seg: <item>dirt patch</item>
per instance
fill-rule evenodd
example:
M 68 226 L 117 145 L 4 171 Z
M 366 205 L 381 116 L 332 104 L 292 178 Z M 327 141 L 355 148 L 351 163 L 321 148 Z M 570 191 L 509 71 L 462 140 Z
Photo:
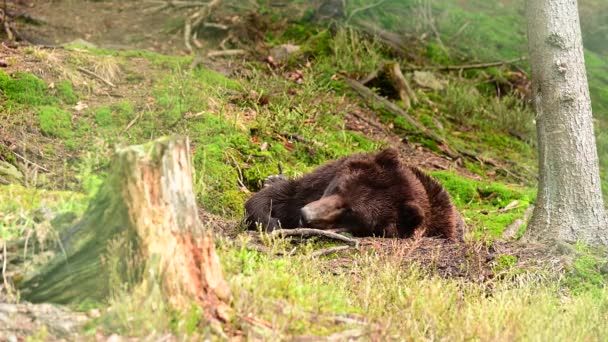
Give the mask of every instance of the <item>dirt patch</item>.
M 157 52 L 178 54 L 184 52 L 184 48 L 181 34 L 175 29 L 179 27 L 179 17 L 174 14 L 160 11 L 149 11 L 150 5 L 139 1 L 70 1 L 39 0 L 27 2 L 17 2 L 13 4 L 16 12 L 27 12 L 28 16 L 33 19 L 36 24 L 19 25 L 18 29 L 28 41 L 36 44 L 51 45 L 57 45 L 67 43 L 77 39 L 81 39 L 103 47 L 119 49 L 144 49 Z

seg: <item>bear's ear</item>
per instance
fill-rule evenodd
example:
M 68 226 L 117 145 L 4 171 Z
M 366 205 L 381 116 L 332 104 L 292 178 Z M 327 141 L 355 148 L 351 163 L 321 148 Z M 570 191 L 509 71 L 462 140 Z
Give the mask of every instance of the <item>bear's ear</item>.
M 376 164 L 380 166 L 385 169 L 395 169 L 400 166 L 399 155 L 398 151 L 393 148 L 388 148 L 381 151 L 376 155 L 375 160 Z

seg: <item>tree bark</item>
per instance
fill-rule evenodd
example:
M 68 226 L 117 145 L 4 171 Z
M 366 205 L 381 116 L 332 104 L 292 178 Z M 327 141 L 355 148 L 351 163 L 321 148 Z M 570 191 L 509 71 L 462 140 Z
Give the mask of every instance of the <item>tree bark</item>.
M 528 236 L 535 239 L 554 239 L 569 242 L 581 240 L 593 244 L 608 244 L 607 224 L 600 184 L 598 159 L 593 128 L 590 98 L 585 68 L 577 4 L 576 0 L 528 0 L 527 5 L 528 37 L 538 137 L 540 176 L 537 203 L 528 230 Z
M 186 138 L 162 138 L 148 144 L 128 147 L 118 150 L 114 157 L 110 174 L 81 221 L 63 233 L 60 239 L 61 250 L 53 259 L 25 281 L 21 287 L 22 297 L 28 301 L 64 303 L 81 301 L 85 299 L 104 300 L 110 292 L 110 287 L 119 285 L 115 280 L 117 272 L 121 281 L 134 281 L 136 286 L 145 283 L 143 273 L 148 280 L 150 276 L 161 284 L 163 295 L 169 304 L 178 309 L 187 309 L 193 302 L 202 305 L 212 317 L 226 319 L 225 314 L 228 309 L 224 302 L 229 297 L 229 290 L 224 280 L 210 231 L 203 226 L 199 219 L 193 188 L 189 144 Z M 121 239 L 128 241 L 117 249 L 114 242 Z M 109 266 L 107 260 L 113 258 L 119 262 Z

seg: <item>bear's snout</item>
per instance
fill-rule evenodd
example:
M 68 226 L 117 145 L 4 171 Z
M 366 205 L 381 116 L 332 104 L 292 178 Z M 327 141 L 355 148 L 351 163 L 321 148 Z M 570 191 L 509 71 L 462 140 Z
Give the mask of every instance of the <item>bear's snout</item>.
M 344 202 L 340 196 L 336 195 L 331 195 L 333 196 L 324 197 L 308 204 L 301 209 L 301 220 L 300 218 L 301 225 L 309 225 L 315 228 L 325 228 L 329 227 L 338 220 L 344 210 Z

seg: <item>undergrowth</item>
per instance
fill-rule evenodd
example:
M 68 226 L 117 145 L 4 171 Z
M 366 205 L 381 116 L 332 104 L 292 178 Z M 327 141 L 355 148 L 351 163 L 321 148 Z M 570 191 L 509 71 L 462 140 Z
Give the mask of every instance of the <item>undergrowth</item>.
M 286 62 L 285 69 L 267 73 L 267 67 L 254 61 L 243 66 L 247 78 L 233 80 L 200 66 L 190 71 L 191 57 L 166 56 L 144 51 L 117 51 L 79 46 L 66 46 L 66 63 L 56 79 L 42 79 L 26 72 L 0 73 L 0 87 L 3 97 L 0 118 L 15 127 L 33 127 L 44 135 L 43 154 L 60 158 L 63 186 L 85 194 L 34 190 L 0 184 L 1 239 L 13 240 L 38 227 L 32 213 L 42 206 L 49 206 L 54 213 L 69 211 L 81 216 L 87 201 L 97 192 L 114 146 L 146 142 L 164 135 L 181 134 L 190 136 L 197 202 L 206 210 L 230 219 L 242 218 L 244 201 L 262 186 L 264 178 L 282 169 L 287 177 L 297 177 L 330 160 L 357 152 L 374 151 L 388 144 L 346 128 L 346 116 L 362 103 L 335 74 L 343 73 L 362 78 L 393 57 L 375 41 L 366 40 L 354 29 L 338 29 L 335 34 L 303 21 L 271 39 L 276 43 L 296 41 L 302 48 Z M 404 269 L 398 254 L 390 258 L 373 253 L 352 254 L 346 267 L 332 265 L 332 258 L 312 258 L 308 252 L 319 245 L 307 244 L 304 252 L 276 257 L 247 249 L 236 242 L 223 239 L 217 243 L 220 258 L 234 296 L 230 304 L 239 313 L 231 324 L 253 338 L 282 339 L 304 334 L 325 335 L 348 329 L 360 329 L 369 338 L 420 340 L 424 339 L 465 340 L 601 340 L 607 338 L 608 296 L 602 262 L 584 246 L 576 246 L 580 254 L 562 277 L 552 272 L 533 274 L 519 268 L 517 256 L 499 254 L 493 272 L 512 272 L 508 282 L 494 278 L 489 285 L 436 277 L 414 264 Z M 432 73 L 445 86 L 435 90 L 416 86 L 416 95 L 421 99 L 408 110 L 410 114 L 454 146 L 500 164 L 502 168 L 469 159 L 462 164 L 482 179 L 474 180 L 449 170 L 430 173 L 444 185 L 472 231 L 472 240 L 492 242 L 535 201 L 535 152 L 533 115 L 522 99 L 510 93 L 498 97 L 484 81 L 505 79 L 508 69 L 496 68 L 483 73 L 469 72 L 462 75 Z M 413 44 L 412 51 L 425 51 L 414 62 L 449 64 L 465 61 L 464 54 L 475 53 L 479 59 L 519 56 L 519 39 L 504 45 L 503 36 L 520 35 L 520 29 L 505 32 L 505 22 L 512 22 L 512 12 L 495 22 L 489 14 L 495 10 L 486 6 L 487 13 L 474 14 L 450 2 L 443 7 L 436 2 L 431 8 L 433 16 L 445 8 L 455 9 L 452 17 L 441 17 L 441 33 L 453 38 L 467 20 L 482 24 L 480 29 L 465 27 L 462 41 L 446 39 L 448 52 L 436 40 Z M 115 279 L 110 312 L 88 328 L 93 335 L 97 324 L 111 330 L 140 336 L 169 329 L 180 334 L 205 334 L 200 309 L 172 313 L 163 304 L 153 278 L 136 290 Z M 91 101 L 91 87 L 74 82 L 73 69 L 83 65 L 114 81 L 133 86 L 128 97 Z M 379 119 L 407 142 L 440 153 L 440 146 L 419 135 L 403 118 L 376 109 Z M 404 24 L 403 16 L 395 16 L 404 8 L 422 12 L 419 1 L 388 1 L 366 13 L 385 27 Z M 273 329 L 253 328 L 237 317 L 257 317 L 269 323 Z M 429 23 L 419 17 L 407 22 L 416 32 L 425 31 Z M 285 78 L 282 72 L 298 69 L 304 74 L 299 84 Z M 600 129 L 597 146 L 602 156 L 608 151 L 607 138 Z M 350 23 L 358 21 L 361 14 L 352 11 L 364 1 L 349 2 Z M 270 241 L 272 251 L 286 249 L 285 240 Z M 110 268 L 124 268 L 121 258 L 107 259 Z M 10 163 L 19 163 L 10 153 L 0 150 L 0 157 Z M 81 100 L 92 104 L 81 112 L 73 107 Z M 603 68 L 602 60 L 591 57 L 591 68 Z M 474 48 L 482 43 L 491 47 L 481 52 Z M 603 173 L 608 169 L 605 158 L 601 161 Z M 52 59 L 49 55 L 34 51 L 41 58 Z M 405 67 L 413 61 L 397 59 Z M 497 27 L 478 33 L 493 23 Z M 597 98 L 597 85 L 591 85 Z M 412 72 L 405 75 L 412 83 Z
M 250 316 L 265 320 L 274 328 L 266 331 L 254 330 L 246 325 L 241 326 L 250 338 L 283 339 L 300 335 L 324 335 L 349 329 L 362 330 L 365 338 L 418 340 L 427 339 L 456 340 L 570 340 L 574 341 L 601 340 L 608 336 L 608 331 L 603 323 L 607 316 L 606 288 L 602 283 L 586 282 L 594 290 L 567 295 L 561 290 L 569 286 L 570 278 L 556 282 L 554 278 L 523 272 L 513 281 L 493 282 L 491 287 L 452 279 L 443 279 L 425 272 L 415 265 L 404 268 L 398 255 L 384 256 L 373 254 L 354 254 L 346 268 L 334 268 L 330 259 L 311 258 L 307 253 L 293 256 L 275 257 L 235 246 L 229 242 L 220 243 L 219 253 L 233 293 L 238 293 L 231 303 L 240 316 Z M 502 267 L 511 267 L 517 261 L 505 256 Z M 339 324 L 339 317 L 352 317 Z M 364 326 L 350 323 L 363 320 Z

